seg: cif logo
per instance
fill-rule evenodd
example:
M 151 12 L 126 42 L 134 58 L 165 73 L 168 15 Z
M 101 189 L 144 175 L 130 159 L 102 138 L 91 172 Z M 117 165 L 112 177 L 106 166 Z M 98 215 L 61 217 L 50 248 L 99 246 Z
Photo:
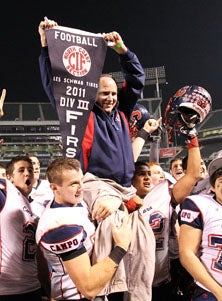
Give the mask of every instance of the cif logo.
M 78 46 L 70 46 L 64 51 L 63 56 L 63 63 L 67 71 L 74 76 L 78 77 L 82 77 L 86 75 L 90 70 L 91 66 L 91 59 L 88 52 L 83 48 Z

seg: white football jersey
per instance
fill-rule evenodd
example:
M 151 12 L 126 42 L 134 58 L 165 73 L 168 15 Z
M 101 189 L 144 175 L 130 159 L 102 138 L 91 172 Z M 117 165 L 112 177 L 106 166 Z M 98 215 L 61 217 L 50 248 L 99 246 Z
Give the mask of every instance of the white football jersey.
M 33 187 L 31 192 L 30 196 L 32 200 L 31 205 L 32 210 L 36 215 L 40 217 L 40 216 L 47 205 L 48 203 L 54 199 L 54 197 L 52 189 L 50 188 L 50 184 L 48 180 L 44 179 L 40 179 L 39 178 L 37 187 Z
M 88 217 L 88 212 L 83 202 L 74 207 L 68 207 L 52 202 L 52 204 L 47 206 L 40 217 L 37 229 L 36 236 L 37 243 L 42 247 L 45 256 L 52 269 L 51 277 L 52 297 L 56 300 L 67 299 L 78 300 L 84 297 L 77 289 L 67 273 L 63 264 L 62 258 L 64 258 L 65 254 L 69 253 L 69 259 L 76 257 L 83 253 L 85 249 L 90 256 L 94 245 L 95 233 L 95 227 Z
M 32 213 L 29 201 L 21 193 L 10 181 L 1 179 L 0 182 L 0 259 L 0 295 L 22 294 L 36 290 L 40 288 L 40 284 L 38 280 L 37 274 L 36 253 L 37 247 L 35 239 L 35 235 L 36 231 L 38 218 Z
M 154 233 L 156 241 L 156 258 L 155 271 L 153 283 L 153 286 L 157 286 L 162 283 L 166 281 L 170 281 L 170 268 L 169 245 L 169 236 L 171 232 L 171 218 L 173 210 L 171 203 L 170 183 L 166 179 L 153 188 L 147 195 L 144 199 L 144 205 L 139 210 L 144 214 L 150 225 Z
M 202 238 L 200 248 L 200 259 L 208 271 L 217 282 L 222 285 L 222 263 L 221 259 L 222 237 L 221 224 L 222 226 L 222 204 L 216 201 L 213 196 L 207 194 L 205 195 L 201 194 L 187 197 L 184 201 L 181 207 L 180 218 L 180 224 L 186 224 L 192 227 L 199 228 L 202 232 Z M 198 285 L 203 288 L 206 289 L 201 283 L 197 282 Z

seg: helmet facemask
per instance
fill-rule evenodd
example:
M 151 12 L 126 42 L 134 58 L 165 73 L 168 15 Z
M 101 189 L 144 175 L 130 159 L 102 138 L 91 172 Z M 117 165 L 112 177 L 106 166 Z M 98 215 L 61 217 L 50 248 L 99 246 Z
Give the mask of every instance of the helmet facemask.
M 200 121 L 200 116 L 196 111 L 189 108 L 183 107 L 179 107 L 178 110 L 178 114 L 179 118 L 181 118 L 182 123 L 184 123 L 187 127 L 191 129 L 197 125 Z

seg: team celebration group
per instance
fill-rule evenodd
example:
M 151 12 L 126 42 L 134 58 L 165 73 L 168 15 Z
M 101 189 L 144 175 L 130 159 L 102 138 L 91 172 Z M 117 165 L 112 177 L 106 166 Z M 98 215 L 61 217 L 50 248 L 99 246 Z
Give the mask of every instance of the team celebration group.
M 217 156 L 206 166 L 202 158 L 198 140 L 197 125 L 204 121 L 212 106 L 211 96 L 205 88 L 195 85 L 186 85 L 178 89 L 168 102 L 164 116 L 157 119 L 153 118 L 145 107 L 139 103 L 145 84 L 144 70 L 136 54 L 125 45 L 119 33 L 114 31 L 102 35 L 109 48 L 115 51 L 124 79 L 123 87 L 119 88 L 112 74 L 101 74 L 95 99 L 81 144 L 81 150 L 75 158 L 61 156 L 49 162 L 44 179 L 40 177 L 40 163 L 37 155 L 23 154 L 13 157 L 6 166 L 0 166 L 0 301 L 42 301 L 82 300 L 109 301 L 160 301 L 164 300 L 179 301 L 222 301 L 222 152 L 218 152 Z M 46 31 L 58 27 L 57 22 L 45 18 L 39 25 L 38 29 L 40 37 L 41 49 L 39 64 L 43 87 L 53 107 L 57 111 L 53 85 L 53 75 L 46 35 Z M 175 157 L 170 161 L 170 170 L 165 170 L 159 162 L 159 150 L 163 120 L 169 139 L 173 139 L 176 130 L 184 139 L 184 145 L 187 151 L 186 157 Z M 149 162 L 138 160 L 146 142 L 150 144 Z M 0 100 L 0 116 L 7 114 L 3 109 L 6 92 L 3 88 Z

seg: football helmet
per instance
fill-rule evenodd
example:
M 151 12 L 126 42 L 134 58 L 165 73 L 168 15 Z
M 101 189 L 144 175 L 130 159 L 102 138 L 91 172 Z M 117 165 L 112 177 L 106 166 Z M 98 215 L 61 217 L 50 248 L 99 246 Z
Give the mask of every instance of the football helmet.
M 172 133 L 179 131 L 180 128 L 185 126 L 185 128 L 191 129 L 195 127 L 196 125 L 204 120 L 210 111 L 212 107 L 212 100 L 211 96 L 207 90 L 202 87 L 195 85 L 188 85 L 179 89 L 174 95 L 174 96 L 170 98 L 166 108 L 164 118 L 164 122 L 168 135 L 169 143 L 172 139 Z
M 130 137 L 132 138 L 135 137 L 138 133 L 143 127 L 146 121 L 151 118 L 150 114 L 146 107 L 140 104 L 136 104 L 134 107 L 130 117 L 129 124 Z

